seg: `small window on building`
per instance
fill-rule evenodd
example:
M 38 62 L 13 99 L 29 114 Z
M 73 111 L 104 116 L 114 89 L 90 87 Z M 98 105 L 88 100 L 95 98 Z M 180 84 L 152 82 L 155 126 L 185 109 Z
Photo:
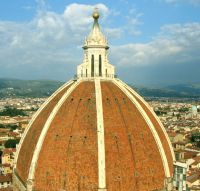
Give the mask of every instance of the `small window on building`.
M 177 167 L 177 173 L 183 173 L 183 168 L 181 167 Z

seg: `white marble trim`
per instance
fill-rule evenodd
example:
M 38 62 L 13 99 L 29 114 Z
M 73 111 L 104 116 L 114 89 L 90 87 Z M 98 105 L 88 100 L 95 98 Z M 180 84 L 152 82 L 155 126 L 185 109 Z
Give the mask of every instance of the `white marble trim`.
M 102 95 L 101 88 L 100 79 L 95 79 L 95 85 L 96 103 L 97 121 L 97 132 L 98 150 L 98 190 L 104 190 L 106 191 L 106 178 L 105 153 L 105 144 L 104 127 L 103 114 Z
M 163 125 L 158 117 L 152 109 L 141 96 L 130 87 L 122 81 L 118 79 L 117 80 L 126 88 L 141 101 L 142 101 L 143 105 L 144 103 L 145 105 L 151 112 L 156 119 L 160 126 L 167 140 L 168 144 L 170 148 L 171 154 L 174 162 L 175 160 L 176 162 L 175 156 L 171 142 Z
M 71 80 L 69 81 L 63 85 L 50 96 L 42 105 L 33 116 L 29 123 L 27 128 L 26 128 L 24 133 L 22 137 L 18 146 L 17 145 L 17 149 L 15 157 L 14 167 L 16 168 L 17 161 L 20 150 L 24 140 L 30 128 L 35 120 L 41 112 L 41 111 L 45 109 L 45 108 L 54 97 L 65 88 L 74 82 L 75 81 Z
M 34 152 L 30 167 L 29 171 L 28 180 L 29 181 L 33 181 L 34 183 L 34 179 L 35 171 L 40 152 L 45 138 L 49 128 L 54 118 L 62 105 L 66 100 L 75 88 L 79 85 L 81 81 L 78 80 L 78 81 L 73 84 L 62 97 L 52 111 L 45 124 L 41 133 L 35 149 Z
M 155 140 L 158 147 L 163 164 L 165 175 L 167 177 L 171 177 L 169 168 L 166 155 L 163 148 L 161 141 L 155 129 L 155 128 L 152 123 L 148 116 L 141 106 L 129 91 L 120 83 L 116 80 L 113 80 L 114 84 L 116 84 L 127 96 L 133 103 L 137 108 L 141 114 L 148 125 L 150 129 Z

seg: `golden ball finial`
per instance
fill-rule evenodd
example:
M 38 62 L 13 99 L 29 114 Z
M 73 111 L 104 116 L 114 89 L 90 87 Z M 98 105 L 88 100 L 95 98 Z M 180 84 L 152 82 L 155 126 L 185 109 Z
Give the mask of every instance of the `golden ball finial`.
M 93 16 L 94 19 L 98 19 L 99 17 L 100 16 L 98 11 L 96 7 L 95 9 L 92 16 Z

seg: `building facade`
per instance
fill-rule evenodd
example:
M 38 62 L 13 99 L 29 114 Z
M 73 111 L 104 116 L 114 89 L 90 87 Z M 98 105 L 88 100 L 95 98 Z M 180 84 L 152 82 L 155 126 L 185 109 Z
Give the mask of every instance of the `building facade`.
M 182 191 L 186 191 L 187 189 L 186 182 L 187 168 L 188 168 L 186 163 L 179 162 L 175 162 L 174 165 L 174 181 L 173 179 L 175 190 Z

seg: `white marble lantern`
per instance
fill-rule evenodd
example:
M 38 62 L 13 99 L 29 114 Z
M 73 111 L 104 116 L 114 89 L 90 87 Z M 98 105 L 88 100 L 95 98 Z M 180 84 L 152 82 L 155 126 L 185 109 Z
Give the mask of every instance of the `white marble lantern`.
M 108 56 L 108 50 L 109 48 L 106 37 L 105 37 L 100 29 L 100 27 L 98 22 L 99 16 L 99 14 L 96 9 L 93 14 L 94 22 L 92 30 L 89 35 L 85 40 L 84 47 L 83 45 L 84 52 L 84 56 L 83 63 L 78 66 L 77 69 L 77 77 L 80 78 L 92 78 L 96 77 L 105 78 L 114 78 L 115 74 L 115 67 L 109 63 Z

